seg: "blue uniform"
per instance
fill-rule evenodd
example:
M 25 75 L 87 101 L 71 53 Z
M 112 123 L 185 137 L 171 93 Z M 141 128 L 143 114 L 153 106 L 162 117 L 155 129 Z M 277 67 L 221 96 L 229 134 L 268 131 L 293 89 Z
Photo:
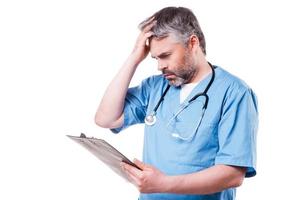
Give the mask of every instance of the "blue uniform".
M 156 115 L 157 119 L 156 123 L 152 126 L 145 125 L 143 160 L 146 163 L 154 166 L 167 175 L 176 175 L 194 173 L 218 164 L 247 167 L 246 177 L 250 177 L 256 175 L 256 137 L 258 122 L 257 100 L 255 95 L 251 89 L 243 81 L 229 73 L 220 67 L 215 68 L 215 79 L 207 93 L 209 97 L 208 106 L 199 127 L 197 127 L 205 99 L 204 97 L 200 97 L 188 105 L 175 119 L 175 123 L 169 123 L 176 112 L 190 99 L 196 94 L 204 91 L 212 75 L 210 74 L 197 85 L 183 103 L 180 103 L 180 87 L 171 86 L 159 107 Z M 128 89 L 124 110 L 124 123 L 122 127 L 112 130 L 115 134 L 128 126 L 139 123 L 144 123 L 144 118 L 151 113 L 159 100 L 168 84 L 168 81 L 161 75 L 155 75 L 144 80 L 139 86 Z M 180 199 L 215 200 L 230 200 L 235 198 L 235 188 L 230 188 L 218 193 L 207 195 L 184 195 L 160 193 L 148 194 L 140 194 L 140 200 L 148 199 L 155 200 L 171 199 L 174 200 Z M 174 129 L 181 137 L 192 138 L 188 140 L 184 140 L 171 136 Z

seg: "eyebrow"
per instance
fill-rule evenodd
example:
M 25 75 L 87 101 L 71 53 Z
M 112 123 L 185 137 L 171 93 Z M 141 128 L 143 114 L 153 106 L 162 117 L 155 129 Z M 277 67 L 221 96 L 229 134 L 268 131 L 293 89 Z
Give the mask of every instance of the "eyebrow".
M 155 57 L 156 56 L 151 55 L 152 58 L 156 58 L 156 57 L 160 58 L 168 55 L 171 54 L 171 51 L 165 51 L 167 52 L 162 52 L 162 53 Z

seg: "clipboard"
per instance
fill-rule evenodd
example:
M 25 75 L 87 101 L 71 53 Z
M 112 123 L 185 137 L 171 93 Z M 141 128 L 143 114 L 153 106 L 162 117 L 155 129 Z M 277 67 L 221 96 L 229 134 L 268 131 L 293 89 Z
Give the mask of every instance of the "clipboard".
M 67 138 L 68 137 L 79 144 L 84 147 L 90 152 L 104 163 L 109 167 L 116 173 L 128 181 L 131 182 L 128 178 L 126 174 L 121 168 L 120 163 L 123 162 L 135 167 L 140 170 L 141 170 L 139 167 L 132 162 L 115 148 L 107 142 L 105 140 L 92 137 L 86 137 L 85 134 L 81 133 L 80 137 L 76 136 L 67 135 Z

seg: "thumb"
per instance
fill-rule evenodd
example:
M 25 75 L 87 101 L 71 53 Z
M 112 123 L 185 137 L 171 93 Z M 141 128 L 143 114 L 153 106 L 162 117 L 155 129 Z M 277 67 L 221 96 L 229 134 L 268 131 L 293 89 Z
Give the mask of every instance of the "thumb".
M 135 164 L 140 168 L 143 170 L 146 168 L 146 164 L 139 160 L 135 158 L 134 159 L 133 161 L 134 163 Z

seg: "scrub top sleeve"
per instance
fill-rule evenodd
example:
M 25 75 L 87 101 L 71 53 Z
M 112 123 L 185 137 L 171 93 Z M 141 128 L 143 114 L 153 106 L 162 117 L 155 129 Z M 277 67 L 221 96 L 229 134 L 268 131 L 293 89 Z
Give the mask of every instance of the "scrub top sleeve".
M 236 89 L 236 92 L 232 92 L 228 99 L 225 102 L 223 107 L 222 116 L 218 127 L 218 131 L 219 149 L 215 160 L 215 164 L 222 164 L 243 167 L 247 167 L 246 177 L 250 177 L 255 176 L 256 172 L 256 139 L 258 123 L 257 98 L 251 89 L 247 88 L 243 89 Z
M 149 79 L 145 79 L 139 86 L 133 87 L 128 89 L 125 99 L 124 107 L 123 111 L 124 115 L 124 122 L 122 126 L 118 128 L 110 129 L 114 133 L 118 133 L 122 130 L 132 125 L 145 122 L 144 121 L 144 119 L 146 115 L 146 111 L 148 103 L 149 91 L 150 91 L 149 84 Z

